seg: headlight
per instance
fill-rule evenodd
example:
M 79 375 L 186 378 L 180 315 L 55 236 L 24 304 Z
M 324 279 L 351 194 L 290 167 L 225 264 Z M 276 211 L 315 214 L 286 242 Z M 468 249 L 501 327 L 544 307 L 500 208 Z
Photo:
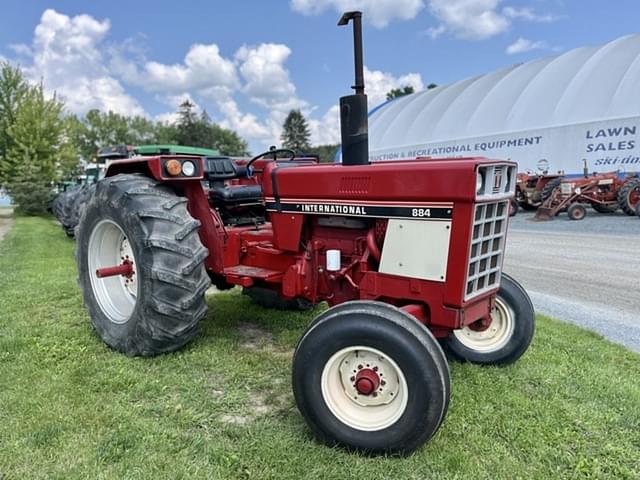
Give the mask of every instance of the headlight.
M 185 176 L 192 176 L 195 174 L 196 168 L 194 163 L 190 161 L 186 161 L 182 163 L 182 171 Z
M 477 194 L 480 193 L 484 186 L 484 177 L 482 173 L 478 172 L 477 174 L 476 181 L 476 192 Z

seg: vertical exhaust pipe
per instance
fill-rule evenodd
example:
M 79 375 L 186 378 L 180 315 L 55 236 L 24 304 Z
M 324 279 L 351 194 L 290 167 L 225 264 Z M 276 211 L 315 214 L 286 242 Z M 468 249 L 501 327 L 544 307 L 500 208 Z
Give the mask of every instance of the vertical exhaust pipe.
M 367 97 L 364 91 L 363 56 L 362 27 L 362 12 L 358 11 L 344 12 L 338 23 L 339 27 L 346 25 L 353 19 L 354 56 L 355 72 L 355 83 L 352 87 L 356 93 L 352 95 L 340 97 L 340 111 L 342 154 L 342 165 L 369 165 L 368 152 L 368 114 Z

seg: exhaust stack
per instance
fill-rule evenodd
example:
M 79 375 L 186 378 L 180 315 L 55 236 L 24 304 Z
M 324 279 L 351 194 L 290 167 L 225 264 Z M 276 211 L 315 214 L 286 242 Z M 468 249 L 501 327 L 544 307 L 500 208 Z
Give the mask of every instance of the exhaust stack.
M 342 144 L 342 165 L 369 165 L 368 152 L 368 112 L 367 97 L 364 91 L 363 56 L 362 33 L 362 12 L 358 11 L 344 12 L 338 23 L 339 27 L 346 25 L 353 19 L 354 56 L 355 70 L 355 83 L 352 87 L 356 94 L 340 97 L 341 140 Z

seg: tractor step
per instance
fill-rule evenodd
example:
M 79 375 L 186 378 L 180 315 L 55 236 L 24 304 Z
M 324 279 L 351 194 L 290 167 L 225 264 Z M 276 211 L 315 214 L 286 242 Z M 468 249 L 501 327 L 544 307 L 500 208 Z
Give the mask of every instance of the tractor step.
M 267 282 L 277 282 L 281 280 L 284 274 L 280 271 L 272 270 L 259 267 L 240 265 L 229 267 L 224 269 L 224 274 L 228 282 L 246 287 L 252 286 L 255 280 L 261 280 Z

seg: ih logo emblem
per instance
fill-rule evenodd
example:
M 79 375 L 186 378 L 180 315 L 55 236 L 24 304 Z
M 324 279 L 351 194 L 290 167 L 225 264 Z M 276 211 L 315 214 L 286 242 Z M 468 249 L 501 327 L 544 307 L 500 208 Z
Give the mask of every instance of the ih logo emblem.
M 493 190 L 496 191 L 500 190 L 502 183 L 503 177 L 503 173 L 501 169 L 496 169 L 495 172 L 494 177 L 494 181 Z

